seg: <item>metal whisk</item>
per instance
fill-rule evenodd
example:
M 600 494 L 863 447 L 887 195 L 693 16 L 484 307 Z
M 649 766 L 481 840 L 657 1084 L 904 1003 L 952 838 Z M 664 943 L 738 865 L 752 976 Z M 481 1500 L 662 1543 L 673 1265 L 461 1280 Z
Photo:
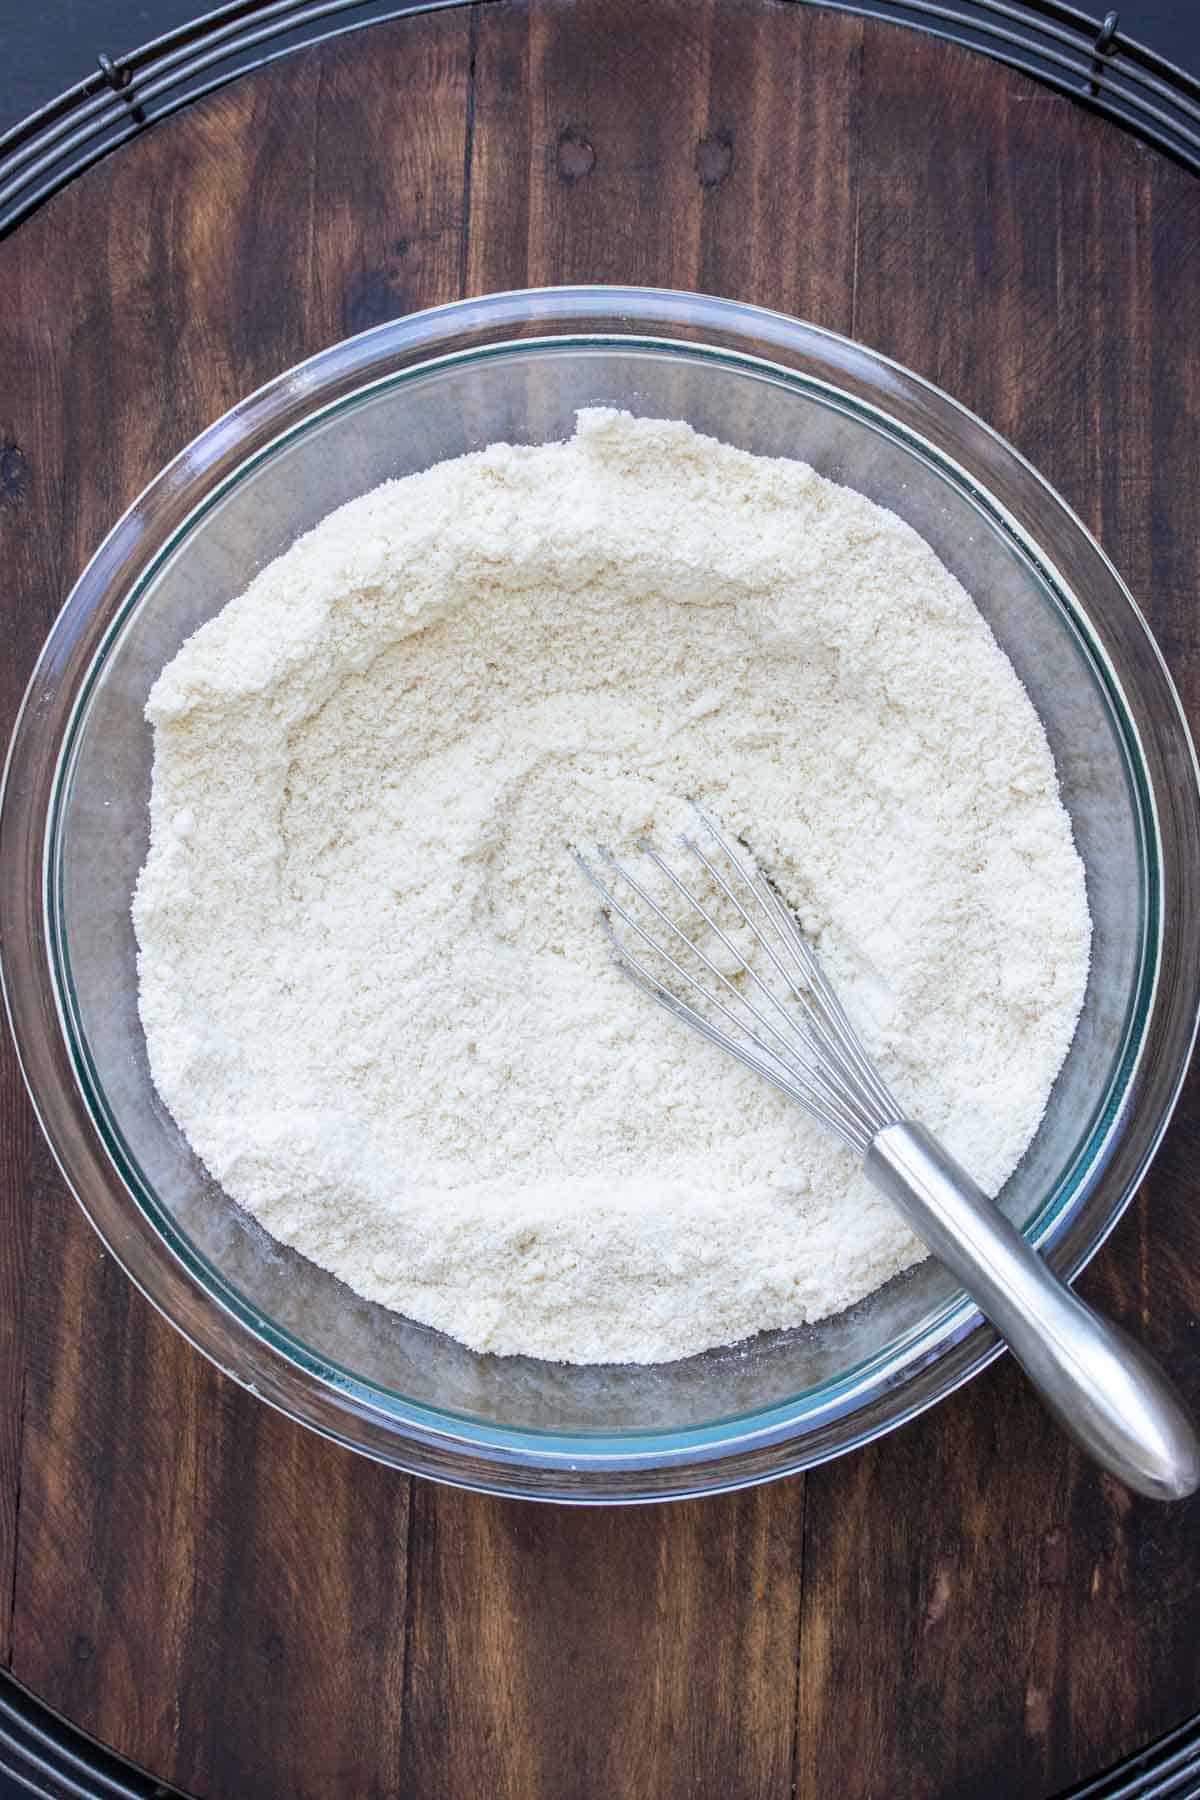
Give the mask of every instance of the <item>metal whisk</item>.
M 747 850 L 730 842 L 715 822 L 697 807 L 697 834 L 681 840 L 691 863 L 687 880 L 651 845 L 639 844 L 639 873 L 606 850 L 593 862 L 576 852 L 576 859 L 601 896 L 603 922 L 621 969 L 654 999 L 793 1100 L 863 1159 L 865 1172 L 964 1287 L 1006 1340 L 1058 1422 L 1102 1465 L 1137 1491 L 1159 1499 L 1182 1498 L 1200 1486 L 1200 1443 L 1173 1387 L 1141 1348 L 1061 1283 L 1001 1211 L 923 1126 L 906 1117 L 865 1050 L 796 917 Z

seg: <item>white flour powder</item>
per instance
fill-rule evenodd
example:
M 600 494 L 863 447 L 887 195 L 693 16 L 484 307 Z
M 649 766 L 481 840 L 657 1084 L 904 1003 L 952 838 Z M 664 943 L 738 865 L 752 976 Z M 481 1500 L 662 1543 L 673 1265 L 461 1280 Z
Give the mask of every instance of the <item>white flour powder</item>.
M 269 1229 L 369 1297 L 484 1349 L 582 1361 L 660 1361 L 836 1312 L 921 1256 L 920 1248 L 843 1150 L 775 1092 L 655 1007 L 614 968 L 568 844 L 674 838 L 693 794 L 748 840 L 796 907 L 897 1095 L 994 1191 L 1034 1134 L 1081 1007 L 1091 936 L 1083 880 L 1044 734 L 1027 696 L 970 599 L 921 539 L 896 517 L 795 462 L 758 459 L 670 423 L 586 411 L 572 442 L 533 449 L 498 446 L 376 490 L 332 513 L 190 639 L 157 681 L 146 709 L 155 731 L 151 850 L 135 896 L 142 1014 L 155 1084 L 192 1145 L 221 1184 Z

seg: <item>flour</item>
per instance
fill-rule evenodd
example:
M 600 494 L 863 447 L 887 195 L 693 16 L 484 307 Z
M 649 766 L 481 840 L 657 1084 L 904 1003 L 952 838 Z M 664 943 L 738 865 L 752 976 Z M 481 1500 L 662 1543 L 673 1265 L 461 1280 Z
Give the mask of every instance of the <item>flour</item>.
M 155 1085 L 208 1170 L 262 1225 L 369 1297 L 484 1350 L 578 1361 L 662 1361 L 839 1311 L 923 1254 L 847 1153 L 777 1093 L 651 1004 L 614 966 L 568 844 L 672 842 L 694 794 L 751 844 L 797 910 L 895 1094 L 994 1192 L 1034 1135 L 1081 1008 L 1091 939 L 1084 882 L 1044 734 L 1029 700 L 973 603 L 924 542 L 897 517 L 795 462 L 755 458 L 673 424 L 593 408 L 569 443 L 529 449 L 500 445 L 377 489 L 332 513 L 191 638 L 156 682 L 146 711 L 155 735 L 151 849 L 134 897 L 142 1016 Z

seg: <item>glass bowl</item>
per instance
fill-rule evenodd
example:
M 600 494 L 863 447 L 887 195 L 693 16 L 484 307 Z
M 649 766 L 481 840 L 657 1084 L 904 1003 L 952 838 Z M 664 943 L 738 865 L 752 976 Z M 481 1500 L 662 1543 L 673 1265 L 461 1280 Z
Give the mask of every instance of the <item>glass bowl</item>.
M 1096 936 L 1083 1019 L 1038 1134 L 1001 1202 L 1058 1271 L 1072 1276 L 1102 1242 L 1134 1192 L 1169 1118 L 1194 1036 L 1200 975 L 1200 821 L 1194 753 L 1176 694 L 1142 616 L 1096 542 L 1032 469 L 988 428 L 922 380 L 842 338 L 766 311 L 696 295 L 586 287 L 499 295 L 419 313 L 332 347 L 250 396 L 176 457 L 116 525 L 74 588 L 35 669 L 10 750 L 0 821 L 4 980 L 14 1034 L 33 1101 L 64 1174 L 102 1239 L 151 1302 L 225 1372 L 297 1420 L 383 1462 L 473 1488 L 572 1501 L 646 1500 L 732 1488 L 807 1467 L 886 1432 L 959 1386 L 997 1354 L 997 1337 L 945 1271 L 927 1262 L 834 1319 L 658 1367 L 573 1367 L 475 1354 L 445 1336 L 374 1306 L 268 1236 L 205 1175 L 152 1088 L 137 1011 L 130 892 L 146 851 L 151 738 L 142 710 L 150 684 L 184 639 L 290 542 L 338 504 L 380 482 L 501 439 L 535 443 L 569 435 L 579 405 L 608 402 L 645 415 L 676 417 L 754 452 L 798 457 L 897 511 L 922 533 L 974 597 L 1042 714 L 1085 867 Z

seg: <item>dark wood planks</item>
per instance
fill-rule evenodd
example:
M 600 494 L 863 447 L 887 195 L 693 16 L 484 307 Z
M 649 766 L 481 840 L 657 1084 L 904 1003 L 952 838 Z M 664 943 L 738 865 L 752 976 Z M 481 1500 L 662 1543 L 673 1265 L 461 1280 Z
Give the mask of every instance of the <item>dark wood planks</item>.
M 401 1792 L 452 1800 L 477 1790 L 483 1758 L 489 1790 L 504 1800 L 558 1800 L 565 1795 L 681 1795 L 708 1791 L 750 1795 L 786 1795 L 790 1786 L 803 1486 L 756 1490 L 734 1499 L 614 1513 L 486 1501 L 417 1484 L 413 1496 L 412 1625 Z
M 52 331 L 41 327 L 40 313 L 46 299 L 39 269 L 15 258 L 10 253 L 5 265 L 7 305 L 0 313 L 0 536 L 9 593 L 0 638 L 0 718 L 6 739 L 28 678 L 37 640 L 47 632 L 61 596 L 72 501 L 66 494 L 54 459 L 42 457 L 42 445 L 58 445 L 62 430 L 63 375 Z M 0 1050 L 0 1219 L 4 1248 L 0 1260 L 0 1641 L 9 1660 L 12 1654 L 12 1604 L 23 1479 L 24 1421 L 28 1386 L 26 1320 L 37 1282 L 32 1264 L 35 1227 L 42 1207 L 62 1208 L 49 1153 L 37 1129 L 5 1027 Z
M 317 1796 L 354 1789 L 365 1732 L 382 1767 L 396 1719 L 404 1630 L 408 1482 L 321 1444 L 251 1400 L 194 1355 L 182 1354 L 173 1334 L 145 1307 L 80 1222 L 85 1241 L 63 1243 L 54 1264 L 63 1279 L 52 1344 L 36 1344 L 29 1373 L 13 1667 L 19 1677 L 102 1738 L 199 1793 Z
M 560 282 L 631 282 L 698 289 L 783 308 L 833 328 L 849 330 L 854 272 L 852 178 L 857 131 L 853 102 L 864 27 L 856 19 L 754 0 L 655 0 L 651 5 L 545 5 L 501 4 L 479 9 L 466 285 L 469 293 Z
M 1157 1718 L 1182 1716 L 1200 1700 L 1200 1651 L 1160 1610 L 1163 1592 L 1196 1594 L 1197 1511 L 1132 1502 L 1065 1446 L 1008 1367 L 996 1369 L 929 1418 L 857 1459 L 811 1477 L 801 1665 L 801 1733 L 814 1755 L 798 1793 L 906 1794 L 1051 1793 L 1152 1734 Z M 944 53 L 954 81 L 930 89 L 927 51 L 915 36 L 891 32 L 868 37 L 862 68 L 859 176 L 855 335 L 933 378 L 1004 432 L 1051 478 L 1103 540 L 1165 637 L 1196 642 L 1194 603 L 1165 595 L 1166 582 L 1200 584 L 1197 533 L 1172 471 L 1197 461 L 1200 368 L 1178 337 L 1196 282 L 1200 197 L 1195 181 L 1024 80 L 998 81 L 985 62 Z M 1154 1342 L 1197 1396 L 1196 1361 L 1186 1353 L 1200 1243 L 1189 1178 L 1168 1147 L 1132 1217 L 1083 1282 L 1085 1291 Z M 835 1696 L 851 1689 L 864 1716 L 864 1745 L 851 1762 Z M 1194 660 L 1175 665 L 1194 719 L 1200 716 Z M 901 1517 L 878 1497 L 893 1494 L 913 1516 Z
M 0 1594 L 16 1598 L 10 1661 L 19 1677 L 92 1732 L 199 1794 L 298 1797 L 359 1792 L 365 1752 L 386 1792 L 396 1757 L 404 1651 L 408 1480 L 354 1459 L 271 1414 L 218 1375 L 158 1319 L 111 1264 L 49 1167 L 4 1044 L 1 1214 L 7 1282 L 25 1286 L 25 1341 L 5 1319 L 0 1520 L 10 1538 L 19 1485 L 10 1459 L 21 1433 L 18 1557 L 6 1556 Z M 0 253 L 20 303 L 5 312 L 3 428 L 21 445 L 23 490 L 0 516 L 5 561 L 19 583 L 0 654 L 6 732 L 38 645 L 72 578 L 112 519 L 163 461 L 237 397 L 312 350 L 390 314 L 453 296 L 460 277 L 469 15 L 449 13 L 371 33 L 371 51 L 388 66 L 386 83 L 362 82 L 366 39 L 344 38 L 289 61 L 285 87 L 242 82 L 144 140 L 146 167 L 116 156 L 40 212 Z M 90 246 L 58 264 L 57 242 Z
M 0 1610 L 12 1599 L 11 1666 L 52 1704 L 193 1793 L 224 1797 L 497 1795 L 997 1796 L 1046 1794 L 1114 1760 L 1200 1703 L 1198 1511 L 1129 1503 L 1063 1446 L 1007 1366 L 871 1451 L 800 1480 L 725 1500 L 617 1514 L 522 1508 L 410 1483 L 313 1439 L 230 1386 L 166 1329 L 109 1263 L 49 1169 L 6 1048 L 0 1058 L 0 1486 Z M 193 431 L 259 381 L 350 330 L 467 291 L 562 280 L 635 281 L 731 293 L 844 329 L 940 381 L 1016 440 L 1097 529 L 1151 611 L 1195 717 L 1200 715 L 1200 532 L 1186 480 L 1200 445 L 1194 330 L 1200 183 L 1034 84 L 914 34 L 775 0 L 490 0 L 348 36 L 239 80 L 89 172 L 0 247 L 0 280 L 15 299 L 0 321 L 0 545 L 11 589 L 0 646 L 0 721 L 6 729 L 30 663 L 65 588 L 112 517 Z M 1084 1284 L 1155 1344 L 1199 1401 L 1200 1221 L 1192 1200 L 1200 1095 L 1194 1082 L 1142 1199 Z

